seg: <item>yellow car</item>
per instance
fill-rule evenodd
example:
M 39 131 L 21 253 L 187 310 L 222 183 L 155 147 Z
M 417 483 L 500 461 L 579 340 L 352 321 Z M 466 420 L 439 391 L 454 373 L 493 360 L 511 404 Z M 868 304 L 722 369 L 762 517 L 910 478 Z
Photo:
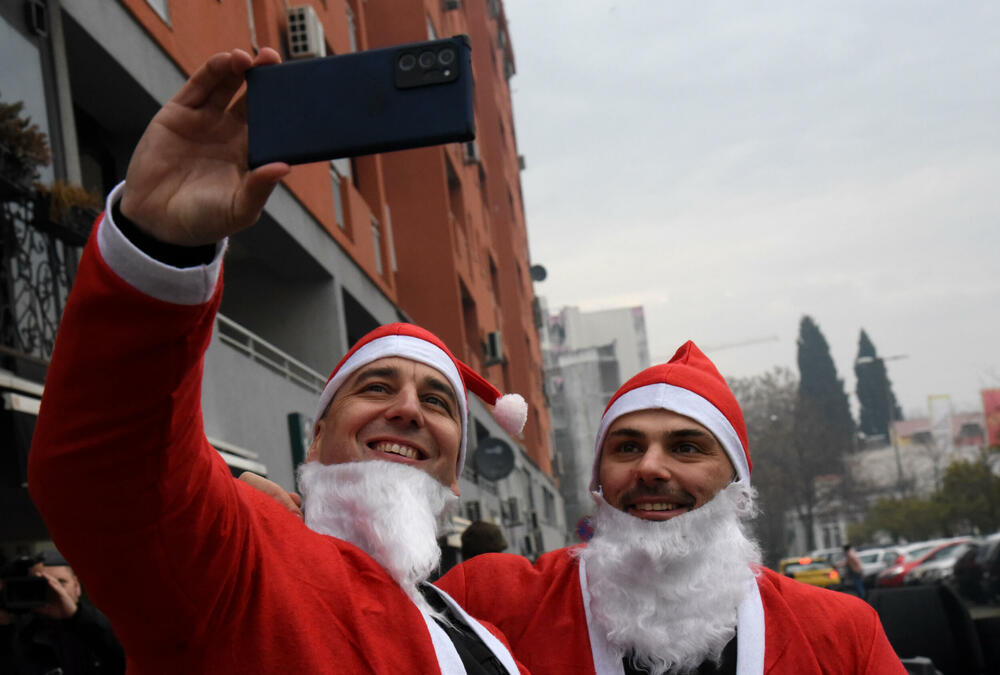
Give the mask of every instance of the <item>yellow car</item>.
M 840 583 L 840 576 L 831 563 L 821 558 L 799 557 L 782 559 L 779 564 L 779 573 L 804 583 L 821 587 L 829 587 Z

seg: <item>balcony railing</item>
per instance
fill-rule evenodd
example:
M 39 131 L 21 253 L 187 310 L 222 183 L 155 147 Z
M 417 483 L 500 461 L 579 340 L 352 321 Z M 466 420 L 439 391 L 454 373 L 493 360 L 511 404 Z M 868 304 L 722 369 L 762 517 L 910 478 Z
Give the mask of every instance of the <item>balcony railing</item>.
M 34 377 L 38 375 L 37 368 L 46 366 L 51 356 L 61 316 L 76 273 L 77 265 L 95 213 L 78 210 L 68 213 L 58 223 L 51 220 L 47 203 L 36 192 L 6 190 L 0 197 L 0 354 L 4 366 L 15 372 L 31 372 Z
M 221 341 L 264 367 L 315 394 L 322 394 L 327 379 L 322 375 L 223 315 L 217 315 L 217 335 Z
M 95 214 L 86 212 L 75 213 L 59 222 L 52 222 L 45 204 L 36 193 L 29 191 L 0 193 L 0 367 L 35 379 L 41 376 L 50 359 L 62 313 L 75 276 L 82 249 Z M 321 393 L 326 381 L 325 377 L 229 319 L 221 315 L 216 318 L 220 340 L 268 369 L 313 393 Z

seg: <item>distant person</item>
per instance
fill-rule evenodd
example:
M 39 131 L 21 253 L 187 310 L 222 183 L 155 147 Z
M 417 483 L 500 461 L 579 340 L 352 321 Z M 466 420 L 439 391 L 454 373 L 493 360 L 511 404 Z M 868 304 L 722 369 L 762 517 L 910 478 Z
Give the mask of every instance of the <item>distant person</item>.
M 29 574 L 47 580 L 49 589 L 48 601 L 40 606 L 16 613 L 0 609 L 0 673 L 15 675 L 54 674 L 63 675 L 117 675 L 125 672 L 125 659 L 123 651 L 106 618 L 82 597 L 82 587 L 74 572 L 58 552 L 45 553 L 43 560 L 30 567 Z
M 862 564 L 858 555 L 852 544 L 848 543 L 843 545 L 843 550 L 845 554 L 845 570 L 848 584 L 853 586 L 856 594 L 863 599 L 866 597 L 866 590 L 864 585 L 863 570 Z
M 482 521 L 473 521 L 461 535 L 461 554 L 463 560 L 468 560 L 477 555 L 488 553 L 502 553 L 508 546 L 500 527 L 493 523 Z

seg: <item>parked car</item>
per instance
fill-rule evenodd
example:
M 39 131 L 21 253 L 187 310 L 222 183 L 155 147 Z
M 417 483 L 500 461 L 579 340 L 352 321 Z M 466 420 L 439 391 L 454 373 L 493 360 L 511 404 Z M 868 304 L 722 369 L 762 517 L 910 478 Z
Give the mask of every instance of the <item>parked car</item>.
M 978 548 L 967 550 L 954 564 L 954 588 L 961 597 L 976 603 L 988 604 L 1000 601 L 1000 533 L 995 533 L 980 540 Z
M 873 587 L 878 573 L 897 562 L 899 555 L 898 549 L 894 548 L 870 548 L 857 551 L 857 553 L 862 566 L 862 576 L 866 587 Z
M 964 563 L 970 559 L 966 555 L 971 553 L 971 559 L 974 560 L 979 547 L 978 543 L 972 540 L 967 540 L 955 545 L 946 545 L 927 555 L 914 567 L 904 575 L 904 584 L 911 585 L 946 583 L 954 588 L 956 583 L 955 575 L 956 571 L 956 563 L 962 558 Z
M 907 574 L 927 557 L 943 548 L 960 544 L 968 540 L 966 537 L 959 539 L 941 539 L 913 544 L 899 548 L 900 553 L 896 563 L 887 568 L 878 574 L 875 585 L 879 587 L 897 587 L 902 585 Z
M 1000 533 L 996 533 L 987 537 L 980 549 L 976 561 L 981 571 L 980 582 L 985 602 L 1000 601 Z
M 841 577 L 831 563 L 821 558 L 815 559 L 808 556 L 787 558 L 781 560 L 779 564 L 779 573 L 804 583 L 822 587 L 833 586 L 840 583 Z
M 806 553 L 806 557 L 814 559 L 822 559 L 831 563 L 841 577 L 845 577 L 846 567 L 846 556 L 842 547 L 817 549 Z

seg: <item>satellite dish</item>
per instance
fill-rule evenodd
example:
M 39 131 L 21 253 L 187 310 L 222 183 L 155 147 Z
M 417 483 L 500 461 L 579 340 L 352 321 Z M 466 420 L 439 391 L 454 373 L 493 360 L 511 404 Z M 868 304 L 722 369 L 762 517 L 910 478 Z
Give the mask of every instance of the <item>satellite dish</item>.
M 544 281 L 547 277 L 547 270 L 541 265 L 536 265 L 531 266 L 529 271 L 532 281 L 536 282 L 540 282 Z
M 501 480 L 509 475 L 514 470 L 514 454 L 509 444 L 500 438 L 488 437 L 477 446 L 473 458 L 473 462 L 476 472 L 491 481 Z

